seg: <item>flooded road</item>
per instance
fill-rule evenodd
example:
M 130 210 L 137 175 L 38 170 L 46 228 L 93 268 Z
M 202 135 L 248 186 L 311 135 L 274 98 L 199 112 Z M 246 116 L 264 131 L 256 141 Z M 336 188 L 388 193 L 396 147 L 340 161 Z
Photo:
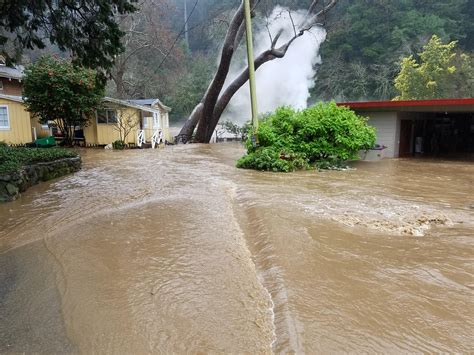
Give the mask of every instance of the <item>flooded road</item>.
M 276 174 L 234 169 L 235 160 L 244 152 L 239 145 L 174 146 L 160 150 L 132 150 L 123 152 L 83 150 L 83 171 L 30 189 L 18 201 L 0 205 L 0 352 L 134 353 L 275 352 L 319 353 L 336 352 L 473 352 L 474 224 L 473 163 L 401 160 L 354 164 L 354 170 Z

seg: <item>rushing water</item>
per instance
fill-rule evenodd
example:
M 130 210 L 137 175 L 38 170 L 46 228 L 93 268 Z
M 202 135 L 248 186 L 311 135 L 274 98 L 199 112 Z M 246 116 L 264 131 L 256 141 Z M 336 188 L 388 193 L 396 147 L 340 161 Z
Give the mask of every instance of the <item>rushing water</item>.
M 236 170 L 233 162 L 243 151 L 239 145 L 180 146 L 157 150 L 132 150 L 123 152 L 83 150 L 84 169 L 73 175 L 33 187 L 17 201 L 0 206 L 0 352 L 57 352 L 110 353 L 190 352 L 263 353 L 279 352 L 316 353 L 339 352 L 474 352 L 473 257 L 473 162 L 398 160 L 355 164 L 354 170 L 281 174 Z

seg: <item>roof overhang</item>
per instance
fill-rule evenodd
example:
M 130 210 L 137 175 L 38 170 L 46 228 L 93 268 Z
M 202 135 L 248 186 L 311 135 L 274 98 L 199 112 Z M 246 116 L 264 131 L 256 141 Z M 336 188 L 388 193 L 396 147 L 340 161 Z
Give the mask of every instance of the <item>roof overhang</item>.
M 3 99 L 12 101 L 22 103 L 24 102 L 22 97 L 21 96 L 17 96 L 9 95 L 0 94 L 0 99 Z
M 147 112 L 152 113 L 160 114 L 162 112 L 158 109 L 152 108 L 152 107 L 135 104 L 128 102 L 128 101 L 116 99 L 108 97 L 103 98 L 103 102 L 111 103 L 118 106 L 125 107 L 135 108 L 136 109 Z
M 170 112 L 171 110 L 171 108 L 165 105 L 158 99 L 156 99 L 153 103 L 152 105 L 157 105 L 161 107 L 161 108 L 167 112 Z
M 165 105 L 158 99 L 129 99 L 131 100 L 127 100 L 127 101 L 135 104 L 149 106 L 147 105 L 155 106 L 157 105 L 158 106 L 163 110 L 167 112 L 171 112 L 171 108 Z M 148 103 L 143 103 L 146 102 Z
M 351 102 L 338 103 L 337 106 L 345 106 L 359 112 L 385 111 L 398 112 L 474 112 L 474 98 L 459 98 L 457 99 L 445 99 L 423 100 L 388 101 Z
M 21 82 L 24 75 L 23 73 L 24 69 L 24 67 L 23 66 L 19 66 L 11 67 L 4 65 L 0 65 L 0 78 L 5 78 L 11 80 L 17 80 Z

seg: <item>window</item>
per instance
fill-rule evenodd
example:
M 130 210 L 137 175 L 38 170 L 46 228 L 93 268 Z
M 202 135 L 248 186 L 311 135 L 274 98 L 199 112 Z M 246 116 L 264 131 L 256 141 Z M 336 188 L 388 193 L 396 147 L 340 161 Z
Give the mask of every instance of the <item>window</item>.
M 8 106 L 3 106 L 5 105 L 1 106 L 0 107 L 0 130 L 9 130 L 10 128 L 9 116 L 8 111 Z
M 116 124 L 117 122 L 117 114 L 115 110 L 107 110 L 107 118 L 108 124 Z
M 116 124 L 117 122 L 117 114 L 115 110 L 110 109 L 106 109 L 104 110 L 97 110 L 97 123 L 100 124 Z

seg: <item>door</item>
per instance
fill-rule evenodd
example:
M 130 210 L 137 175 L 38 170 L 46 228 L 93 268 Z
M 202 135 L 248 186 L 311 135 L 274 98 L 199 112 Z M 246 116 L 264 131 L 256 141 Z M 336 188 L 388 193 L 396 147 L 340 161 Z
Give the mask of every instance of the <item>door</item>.
M 413 121 L 409 120 L 401 120 L 400 129 L 399 153 L 400 157 L 413 155 L 412 154 L 411 148 L 412 138 L 412 133 Z

